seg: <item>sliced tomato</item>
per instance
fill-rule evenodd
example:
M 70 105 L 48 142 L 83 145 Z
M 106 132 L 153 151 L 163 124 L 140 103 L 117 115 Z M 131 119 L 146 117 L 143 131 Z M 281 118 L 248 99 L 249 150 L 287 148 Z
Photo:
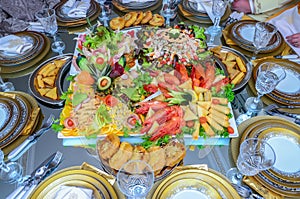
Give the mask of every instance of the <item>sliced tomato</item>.
M 118 104 L 118 99 L 111 95 L 107 95 L 104 99 L 105 104 L 108 106 L 112 107 Z
M 190 128 L 194 127 L 195 121 L 194 120 L 190 120 L 186 122 L 186 126 Z
M 216 105 L 219 104 L 220 104 L 220 100 L 216 99 L 214 99 L 213 98 L 212 103 Z
M 200 124 L 208 123 L 207 122 L 207 121 L 206 117 L 200 117 L 199 120 Z
M 104 58 L 100 57 L 99 56 L 96 60 L 96 63 L 99 64 L 103 64 L 105 62 Z
M 234 134 L 234 129 L 230 126 L 229 127 L 228 125 L 227 130 L 229 134 Z

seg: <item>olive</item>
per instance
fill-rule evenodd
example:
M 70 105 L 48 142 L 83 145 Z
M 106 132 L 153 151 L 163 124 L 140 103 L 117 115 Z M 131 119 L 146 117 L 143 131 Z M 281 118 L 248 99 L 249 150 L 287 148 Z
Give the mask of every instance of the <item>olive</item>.
M 144 59 L 140 58 L 138 60 L 138 64 L 142 65 L 144 61 L 142 60 Z

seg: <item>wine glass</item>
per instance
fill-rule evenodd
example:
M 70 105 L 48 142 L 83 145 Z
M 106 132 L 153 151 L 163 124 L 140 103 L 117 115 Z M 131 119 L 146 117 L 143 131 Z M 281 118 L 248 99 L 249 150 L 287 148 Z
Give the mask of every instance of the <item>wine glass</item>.
M 213 0 L 212 11 L 212 12 L 214 16 L 214 25 L 209 27 L 208 26 L 207 32 L 210 36 L 209 44 L 213 44 L 213 43 L 215 36 L 219 35 L 220 34 L 222 29 L 220 25 L 219 26 L 221 18 L 224 14 L 226 10 L 228 1 L 224 0 Z
M 162 13 L 161 13 L 163 17 L 164 17 L 166 21 L 165 24 L 166 26 L 170 26 L 170 20 L 174 17 L 175 13 L 175 9 L 173 8 L 172 7 L 172 2 L 171 4 L 170 0 L 166 0 L 168 1 L 164 4 L 162 11 Z
M 253 41 L 253 44 L 255 48 L 253 54 L 252 59 L 255 60 L 258 53 L 261 49 L 266 47 L 275 33 L 277 32 L 277 28 L 273 25 L 269 23 L 265 22 L 259 22 L 255 24 L 255 29 Z
M 146 198 L 146 196 L 151 189 L 154 183 L 154 174 L 153 170 L 145 161 L 139 160 L 131 160 L 124 164 L 117 174 L 117 183 L 119 188 L 122 192 L 124 194 L 129 198 Z
M 13 91 L 15 90 L 14 86 L 12 82 L 4 82 L 1 76 L 0 77 L 0 91 L 3 92 Z
M 243 141 L 240 147 L 239 153 L 237 161 L 237 168 L 232 168 L 228 170 L 226 176 L 232 183 L 237 184 L 241 184 L 243 175 L 248 176 L 253 176 L 257 174 L 262 171 L 269 169 L 274 165 L 276 158 L 275 152 L 271 146 L 265 141 L 261 139 L 257 138 L 248 138 Z
M 56 17 L 55 11 L 54 9 L 50 9 L 46 8 L 39 11 L 35 14 L 36 17 L 40 22 L 44 28 L 46 33 L 50 34 L 53 37 L 54 41 L 51 45 L 51 49 L 55 52 L 58 52 L 59 54 L 63 54 L 63 50 L 65 49 L 65 43 L 60 39 L 57 36 L 58 27 Z
M 4 181 L 3 182 L 12 184 L 16 182 L 20 182 L 19 183 L 23 180 L 22 174 L 23 172 L 23 168 L 19 163 L 15 162 L 9 162 L 7 165 L 4 161 L 4 154 L 2 150 L 0 150 L 0 180 Z
M 108 27 L 108 21 L 109 19 L 107 10 L 107 6 L 105 5 L 106 1 L 107 0 L 96 0 L 97 3 L 99 3 L 101 10 L 101 12 L 99 16 L 98 15 L 98 19 L 102 22 L 104 23 L 102 24 L 106 27 Z
M 261 100 L 261 97 L 265 94 L 272 92 L 280 81 L 284 79 L 286 75 L 285 71 L 281 66 L 274 63 L 266 62 L 259 66 L 258 71 L 255 87 L 257 91 L 258 96 L 256 97 L 249 97 L 246 101 L 245 106 L 247 110 L 248 111 L 244 114 L 240 115 L 236 120 L 237 125 L 238 125 L 244 121 L 252 117 L 253 114 L 257 113 L 263 108 L 263 104 Z

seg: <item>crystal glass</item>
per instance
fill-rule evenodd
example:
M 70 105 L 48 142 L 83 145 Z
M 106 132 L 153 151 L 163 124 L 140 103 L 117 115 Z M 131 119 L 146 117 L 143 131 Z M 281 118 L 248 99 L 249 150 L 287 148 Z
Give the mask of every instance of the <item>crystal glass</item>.
M 280 81 L 284 79 L 286 75 L 285 71 L 281 66 L 274 63 L 266 62 L 259 66 L 255 86 L 258 96 L 256 97 L 251 97 L 246 100 L 245 106 L 247 110 L 248 111 L 244 114 L 240 115 L 236 120 L 237 125 L 238 125 L 244 121 L 252 117 L 253 114 L 257 113 L 263 108 L 263 104 L 261 100 L 261 97 L 265 94 L 272 92 Z
M 259 22 L 255 24 L 255 29 L 253 41 L 253 46 L 254 44 L 255 49 L 253 53 L 252 59 L 256 59 L 257 54 L 258 54 L 261 49 L 266 47 L 275 33 L 277 32 L 277 28 L 273 25 L 269 23 L 265 22 Z
M 15 162 L 9 162 L 7 165 L 4 161 L 4 154 L 1 149 L 0 152 L 0 180 L 6 183 L 10 183 L 10 184 L 18 182 L 20 182 L 23 180 L 22 176 L 23 170 L 23 168 L 19 163 Z
M 109 16 L 109 5 L 104 4 L 106 3 L 106 0 L 94 0 L 98 3 L 99 3 L 101 10 L 101 12 L 99 16 L 98 15 L 98 20 L 99 18 L 100 22 L 103 22 L 103 25 L 107 27 L 108 27 L 108 23 L 109 19 L 108 14 Z
M 213 0 L 212 11 L 213 14 L 215 18 L 214 19 L 214 25 L 209 27 L 207 30 L 207 32 L 210 36 L 210 40 L 209 40 L 208 44 L 213 44 L 215 36 L 216 36 L 220 34 L 222 29 L 220 25 L 219 26 L 221 17 L 224 15 L 224 14 L 226 10 L 228 2 L 227 0 Z
M 257 174 L 262 171 L 269 169 L 274 165 L 276 158 L 275 152 L 271 146 L 265 141 L 261 139 L 257 138 L 249 138 L 244 140 L 240 146 L 239 155 L 237 161 L 237 168 L 232 168 L 227 172 L 227 176 L 230 181 L 235 184 L 241 184 L 243 175 L 248 176 L 253 176 Z
M 162 9 L 161 13 L 162 15 L 165 19 L 165 24 L 166 26 L 170 26 L 170 20 L 174 18 L 176 15 L 175 9 L 177 9 L 173 7 L 175 6 L 176 7 L 174 3 L 169 0 L 167 0 Z
M 13 91 L 15 90 L 14 86 L 12 82 L 4 82 L 1 76 L 0 77 L 0 91 L 3 92 Z
M 54 39 L 53 43 L 51 44 L 51 48 L 54 52 L 58 52 L 59 54 L 63 54 L 63 50 L 65 49 L 65 44 L 60 38 L 59 40 L 56 34 L 57 34 L 58 28 L 55 11 L 54 9 L 46 9 L 48 8 L 38 11 L 35 15 L 36 17 L 40 22 L 44 28 L 46 33 L 50 34 Z
M 146 197 L 148 193 L 151 189 L 154 183 L 154 173 L 151 167 L 145 162 L 141 160 L 131 160 L 124 164 L 117 174 L 117 182 L 118 186 L 122 193 L 126 195 L 129 198 L 146 198 Z

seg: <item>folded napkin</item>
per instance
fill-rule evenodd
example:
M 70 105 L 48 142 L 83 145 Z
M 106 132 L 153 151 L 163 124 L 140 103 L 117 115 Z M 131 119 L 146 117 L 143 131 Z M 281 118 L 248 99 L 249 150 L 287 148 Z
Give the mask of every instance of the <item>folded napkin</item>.
M 63 11 L 69 16 L 67 17 L 76 18 L 82 18 L 86 17 L 88 9 L 89 9 L 90 5 L 90 0 L 69 0 L 64 4 L 63 9 Z
M 212 12 L 212 7 L 213 3 L 212 0 L 190 0 L 188 1 L 197 3 L 197 10 L 200 11 L 204 11 L 202 10 L 206 11 L 206 12 L 211 20 L 214 22 L 214 18 L 215 18 Z
M 0 51 L 3 51 L 7 53 L 16 54 L 22 54 L 33 47 L 33 44 L 29 42 L 24 38 L 19 37 L 15 35 L 10 35 L 0 38 Z
M 285 39 L 285 37 L 296 33 L 300 33 L 300 15 L 298 11 L 298 7 L 296 6 L 294 6 L 294 7 L 285 11 L 279 15 L 269 20 L 269 23 L 271 23 L 277 27 L 280 32 L 283 36 Z M 291 45 L 287 42 L 294 51 L 300 56 L 300 48 L 297 48 Z
M 55 195 L 55 199 L 72 199 L 76 198 L 85 199 L 92 199 L 93 197 L 93 190 L 86 188 L 82 187 L 68 186 L 63 186 L 65 185 L 61 186 Z

